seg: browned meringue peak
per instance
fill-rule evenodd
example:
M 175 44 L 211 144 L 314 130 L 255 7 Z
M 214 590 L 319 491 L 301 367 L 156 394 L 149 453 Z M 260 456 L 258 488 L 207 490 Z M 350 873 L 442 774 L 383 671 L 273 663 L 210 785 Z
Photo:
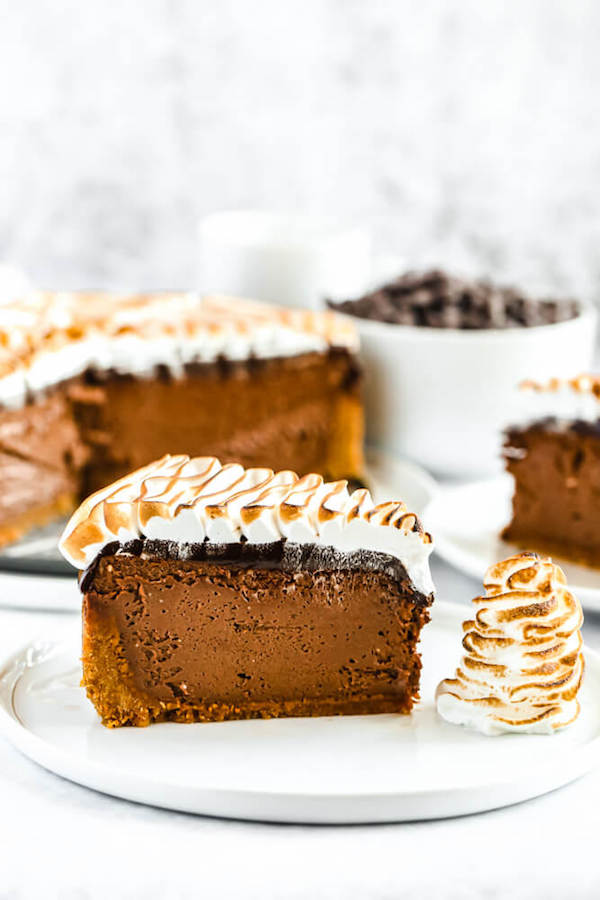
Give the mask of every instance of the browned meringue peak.
M 566 390 L 581 394 L 591 394 L 600 400 L 600 375 L 585 373 L 572 378 L 552 378 L 545 382 L 539 382 L 532 380 L 526 380 L 520 383 L 521 390 L 531 391 L 539 393 L 557 393 Z
M 86 499 L 72 516 L 60 541 L 61 553 L 77 568 L 87 568 L 104 546 L 115 541 L 124 543 L 139 536 L 188 544 L 209 540 L 218 543 L 238 542 L 242 538 L 254 543 L 267 543 L 284 539 L 299 543 L 313 542 L 333 547 L 343 552 L 367 550 L 388 554 L 400 559 L 417 589 L 428 595 L 433 590 L 428 563 L 432 547 L 431 537 L 424 532 L 417 517 L 398 501 L 375 505 L 368 490 L 362 489 L 349 494 L 346 481 L 325 483 L 320 475 L 308 474 L 301 478 L 291 471 L 274 472 L 265 468 L 244 469 L 240 464 L 223 465 L 214 457 L 167 456 L 132 473 Z
M 511 427 L 527 427 L 533 422 L 552 420 L 555 426 L 563 427 L 577 421 L 596 424 L 600 418 L 600 376 L 589 374 L 582 374 L 574 378 L 568 379 L 554 378 L 544 382 L 526 381 L 521 383 L 511 420 Z
M 144 371 L 160 363 L 175 368 L 189 361 L 215 360 L 219 355 L 234 359 L 297 354 L 334 347 L 357 349 L 357 332 L 352 324 L 336 313 L 282 308 L 250 300 L 225 296 L 202 296 L 195 293 L 170 292 L 135 294 L 96 292 L 33 292 L 27 296 L 0 302 L 0 396 L 3 379 L 19 371 L 30 374 L 34 388 L 51 378 L 53 369 L 69 376 L 87 366 L 127 368 Z M 32 371 L 39 362 L 38 371 Z
M 549 734 L 573 722 L 579 714 L 578 694 L 584 667 L 580 629 L 583 619 L 580 603 L 568 590 L 564 573 L 551 559 L 524 551 L 488 568 L 484 582 L 485 594 L 474 599 L 475 616 L 463 623 L 463 647 L 465 651 L 454 678 L 439 683 L 436 694 L 438 712 L 451 723 L 466 725 L 488 734 L 507 732 L 532 732 Z

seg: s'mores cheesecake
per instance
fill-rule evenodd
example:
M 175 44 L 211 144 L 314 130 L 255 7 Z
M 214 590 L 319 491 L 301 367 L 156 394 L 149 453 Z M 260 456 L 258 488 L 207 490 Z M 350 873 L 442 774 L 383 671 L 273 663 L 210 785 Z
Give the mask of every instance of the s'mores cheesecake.
M 513 518 L 502 534 L 505 539 L 522 547 L 529 547 L 594 567 L 600 567 L 600 375 L 582 375 L 569 380 L 555 379 L 543 384 L 526 381 L 521 387 L 522 421 L 511 426 L 506 433 L 504 452 L 507 470 L 514 477 Z
M 324 482 L 322 476 L 226 464 L 213 457 L 166 456 L 89 497 L 72 516 L 59 545 L 65 558 L 79 570 L 83 604 L 83 686 L 106 726 L 145 725 L 158 721 L 196 722 L 232 719 L 379 713 L 409 713 L 418 695 L 421 663 L 416 646 L 434 596 L 429 567 L 432 539 L 401 501 L 375 505 L 367 489 L 348 492 L 346 481 Z
M 29 529 L 72 510 L 83 497 L 167 452 L 207 453 L 248 466 L 265 465 L 290 468 L 303 474 L 316 471 L 330 478 L 362 479 L 363 418 L 356 334 L 352 326 L 333 313 L 290 310 L 241 299 L 170 293 L 135 295 L 33 292 L 25 297 L 0 303 L 0 544 L 13 540 Z

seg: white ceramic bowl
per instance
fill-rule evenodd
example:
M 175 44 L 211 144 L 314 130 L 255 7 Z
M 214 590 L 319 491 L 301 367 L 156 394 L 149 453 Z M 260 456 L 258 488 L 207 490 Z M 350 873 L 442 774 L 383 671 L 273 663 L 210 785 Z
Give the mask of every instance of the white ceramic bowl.
M 360 333 L 365 375 L 367 434 L 369 442 L 413 460 L 439 475 L 468 478 L 500 470 L 501 432 L 518 412 L 518 384 L 525 379 L 543 380 L 552 377 L 569 377 L 591 369 L 596 335 L 596 310 L 585 306 L 577 318 L 561 323 L 528 328 L 473 330 L 440 329 L 393 325 L 352 317 Z

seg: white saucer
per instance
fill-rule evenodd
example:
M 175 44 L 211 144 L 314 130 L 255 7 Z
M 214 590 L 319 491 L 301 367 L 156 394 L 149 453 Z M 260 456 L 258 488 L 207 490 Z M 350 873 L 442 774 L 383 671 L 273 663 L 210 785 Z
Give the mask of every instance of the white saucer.
M 0 732 L 27 756 L 53 772 L 88 787 L 134 801 L 195 813 L 267 821 L 314 823 L 359 823 L 426 819 L 466 814 L 504 806 L 540 795 L 575 779 L 600 761 L 600 656 L 586 651 L 586 676 L 581 695 L 582 715 L 571 728 L 554 736 L 510 735 L 487 737 L 441 721 L 433 705 L 434 687 L 443 676 L 452 674 L 458 658 L 464 607 L 434 603 L 434 619 L 424 632 L 422 702 L 412 715 L 273 720 L 188 725 L 166 724 L 110 730 L 103 727 L 79 685 L 79 632 L 71 622 L 60 643 L 41 642 L 24 648 L 0 667 Z
M 80 611 L 81 599 L 77 587 L 75 570 L 60 555 L 57 546 L 65 521 L 45 527 L 44 531 L 26 537 L 22 541 L 0 550 L 0 607 L 54 611 Z M 434 495 L 437 485 L 430 475 L 416 465 L 396 458 L 382 451 L 369 448 L 367 452 L 366 479 L 377 503 L 387 499 L 402 499 L 411 511 L 420 514 Z M 39 577 L 40 572 L 49 576 L 44 578 Z
M 500 539 L 499 534 L 511 519 L 511 500 L 514 485 L 510 475 L 502 475 L 492 479 L 448 487 L 440 487 L 423 512 L 424 524 L 434 537 L 436 552 L 450 564 L 481 582 L 487 567 L 521 549 Z M 553 556 L 554 561 L 563 568 L 570 588 L 578 597 L 585 608 L 591 611 L 600 612 L 600 572 Z

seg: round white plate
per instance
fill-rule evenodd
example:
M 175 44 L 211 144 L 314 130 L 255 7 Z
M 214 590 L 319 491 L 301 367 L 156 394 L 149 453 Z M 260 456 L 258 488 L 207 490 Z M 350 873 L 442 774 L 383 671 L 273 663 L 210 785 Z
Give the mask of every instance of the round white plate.
M 362 823 L 450 817 L 495 808 L 528 799 L 568 783 L 600 761 L 600 656 L 587 650 L 586 678 L 581 692 L 582 714 L 570 729 L 552 736 L 510 735 L 489 738 L 443 722 L 436 714 L 433 701 L 435 686 L 442 677 L 453 673 L 459 653 L 464 607 L 436 603 L 432 622 L 424 631 L 422 702 L 411 716 L 393 715 L 233 722 L 214 724 L 159 724 L 144 728 L 104 729 L 80 686 L 78 630 L 71 625 L 60 643 L 40 642 L 24 648 L 0 668 L 0 731 L 27 756 L 53 772 L 91 788 L 126 799 L 194 813 L 268 821 L 310 823 Z
M 43 612 L 81 612 L 81 596 L 75 571 L 71 566 L 66 574 L 56 575 L 28 574 L 24 572 L 3 571 L 0 566 L 0 608 L 38 611 Z
M 396 457 L 382 450 L 369 447 L 366 453 L 366 481 L 376 503 L 392 499 L 403 501 L 411 512 L 421 515 L 436 493 L 438 486 L 434 479 L 424 469 L 413 463 Z
M 75 570 L 61 557 L 57 546 L 65 521 L 48 526 L 14 544 L 0 550 L 0 606 L 50 611 L 55 610 L 67 610 L 80 611 L 81 599 L 77 587 Z M 402 499 L 410 510 L 420 514 L 434 495 L 437 486 L 431 476 L 414 464 L 397 459 L 383 451 L 367 449 L 366 480 L 377 502 L 388 499 Z M 38 574 L 53 576 L 41 579 Z
M 509 556 L 521 548 L 500 539 L 499 534 L 511 519 L 511 503 L 513 484 L 511 476 L 502 475 L 492 479 L 447 487 L 440 487 L 421 515 L 428 530 L 433 534 L 436 552 L 450 564 L 481 582 L 488 566 Z M 554 561 L 564 570 L 570 588 L 578 597 L 586 609 L 600 613 L 600 572 L 553 556 Z

